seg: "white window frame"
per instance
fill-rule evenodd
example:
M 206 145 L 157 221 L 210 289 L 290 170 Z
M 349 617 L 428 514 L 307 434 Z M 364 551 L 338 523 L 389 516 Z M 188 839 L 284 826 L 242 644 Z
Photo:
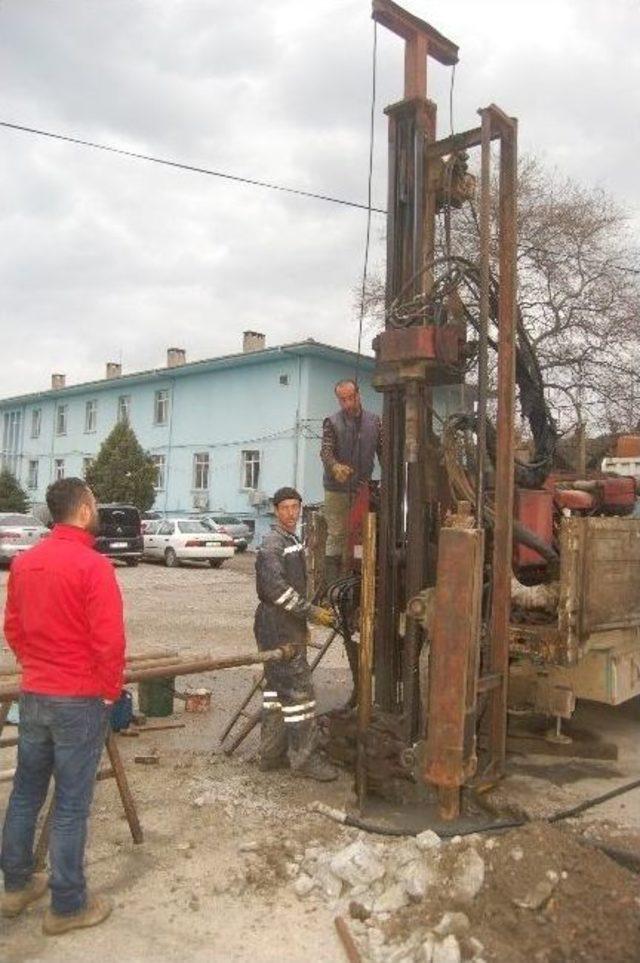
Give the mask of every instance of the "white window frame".
M 3 413 L 2 447 L 0 460 L 2 467 L 8 468 L 17 477 L 19 454 L 20 456 L 21 438 L 22 414 L 22 409 L 13 409 Z
M 157 389 L 154 395 L 154 424 L 160 426 L 167 425 L 169 418 L 169 389 Z
M 28 466 L 27 489 L 34 490 L 38 488 L 38 483 L 39 459 L 32 459 L 28 461 Z
M 83 456 L 82 463 L 82 475 L 83 479 L 86 479 L 88 471 L 93 464 L 96 459 L 92 456 Z
M 97 399 L 90 399 L 85 404 L 85 427 L 84 429 L 85 433 L 95 433 L 97 429 Z
M 193 458 L 193 491 L 209 491 L 210 464 L 210 456 L 209 452 L 195 452 Z
M 154 485 L 155 491 L 164 491 L 166 484 L 166 455 L 162 454 L 153 454 L 151 457 L 156 470 L 156 477 Z
M 42 411 L 43 410 L 39 407 L 31 409 L 31 430 L 30 437 L 33 439 L 39 438 L 41 433 Z
M 61 458 L 55 458 L 53 467 L 54 481 L 62 480 L 65 476 L 65 459 Z
M 66 436 L 68 427 L 68 405 L 66 404 L 57 404 L 55 412 L 55 432 L 56 436 Z
M 117 408 L 117 423 L 130 423 L 131 401 L 131 395 L 121 395 L 118 397 Z
M 241 489 L 252 491 L 258 490 L 262 459 L 260 450 L 242 450 L 241 455 Z

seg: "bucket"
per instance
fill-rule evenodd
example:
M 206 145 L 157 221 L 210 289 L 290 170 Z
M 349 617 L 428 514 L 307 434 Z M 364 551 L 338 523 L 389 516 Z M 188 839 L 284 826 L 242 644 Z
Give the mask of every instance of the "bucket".
M 138 704 L 140 712 L 149 717 L 166 717 L 172 715 L 174 708 L 173 696 L 174 692 L 174 677 L 143 680 L 138 682 Z

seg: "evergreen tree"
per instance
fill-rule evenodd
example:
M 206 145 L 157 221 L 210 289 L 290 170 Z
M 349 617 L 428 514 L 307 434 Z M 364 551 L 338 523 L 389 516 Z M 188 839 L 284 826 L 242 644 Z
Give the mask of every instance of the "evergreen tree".
M 141 511 L 149 510 L 155 501 L 155 490 L 156 468 L 151 458 L 142 448 L 132 428 L 125 422 L 119 422 L 114 428 L 102 445 L 96 459 L 87 471 L 86 480 L 99 503 L 124 503 L 134 505 Z
M 29 503 L 28 496 L 19 483 L 14 475 L 5 467 L 0 473 L 0 511 L 7 512 L 27 513 L 29 510 Z

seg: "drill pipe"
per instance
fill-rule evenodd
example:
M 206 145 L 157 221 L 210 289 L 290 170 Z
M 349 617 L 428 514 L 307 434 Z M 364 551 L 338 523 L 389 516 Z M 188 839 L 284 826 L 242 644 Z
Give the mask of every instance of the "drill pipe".
M 202 656 L 194 660 L 179 661 L 144 668 L 127 667 L 124 674 L 124 683 L 130 683 L 148 679 L 179 676 L 239 667 L 255 664 L 262 664 L 270 662 L 287 661 L 294 657 L 299 647 L 287 644 L 278 648 L 266 651 L 215 659 L 210 656 Z M 20 694 L 19 686 L 15 684 L 7 685 L 0 684 L 0 701 L 17 699 Z

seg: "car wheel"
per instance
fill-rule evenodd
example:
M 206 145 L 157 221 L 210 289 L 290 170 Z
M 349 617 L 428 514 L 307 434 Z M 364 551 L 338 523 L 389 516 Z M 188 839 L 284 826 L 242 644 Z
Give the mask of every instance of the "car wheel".
M 136 558 L 127 558 L 125 560 L 127 567 L 137 567 L 139 563 L 140 560 Z
M 216 569 L 222 567 L 224 559 L 210 559 L 209 562 L 210 567 Z
M 175 552 L 172 548 L 167 548 L 164 554 L 165 566 L 171 568 L 179 566 L 179 561 L 177 556 Z
M 237 553 L 243 553 L 247 550 L 247 546 L 248 547 L 246 543 L 240 543 L 236 548 Z

